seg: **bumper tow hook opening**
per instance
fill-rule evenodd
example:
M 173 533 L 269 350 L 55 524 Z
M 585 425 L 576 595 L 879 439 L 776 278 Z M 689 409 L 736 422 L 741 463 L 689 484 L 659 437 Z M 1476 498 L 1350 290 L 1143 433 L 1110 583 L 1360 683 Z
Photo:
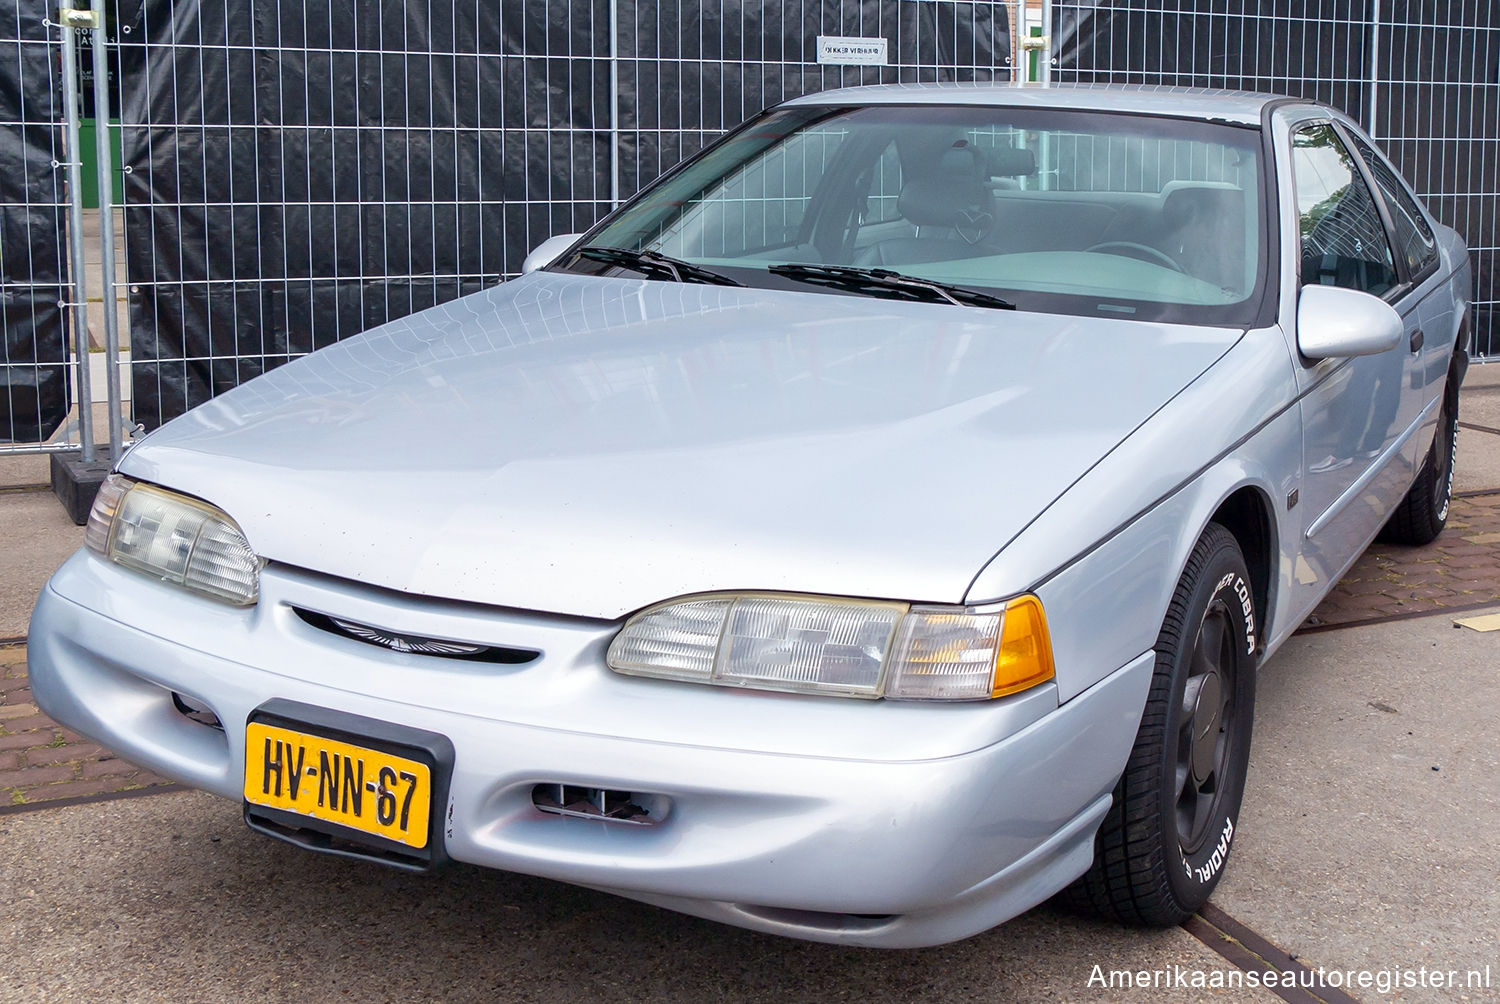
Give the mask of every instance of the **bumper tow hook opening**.
M 542 812 L 560 815 L 639 825 L 653 825 L 657 820 L 648 806 L 655 800 L 648 796 L 643 797 L 629 792 L 556 783 L 536 784 L 532 791 L 532 804 Z
M 213 711 L 205 705 L 192 698 L 174 691 L 171 695 L 175 709 L 184 717 L 196 723 L 216 729 L 222 732 L 224 728 L 221 721 Z

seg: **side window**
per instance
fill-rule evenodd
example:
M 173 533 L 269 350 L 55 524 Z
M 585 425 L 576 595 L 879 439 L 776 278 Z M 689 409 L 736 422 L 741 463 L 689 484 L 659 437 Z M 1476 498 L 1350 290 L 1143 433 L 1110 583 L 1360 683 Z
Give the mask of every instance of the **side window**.
M 1293 161 L 1295 193 L 1300 220 L 1302 284 L 1339 285 L 1380 296 L 1395 286 L 1398 280 L 1393 257 L 1376 205 L 1352 157 L 1329 124 L 1302 127 L 1293 134 Z
M 1372 148 L 1359 137 L 1355 137 L 1355 145 L 1384 197 L 1392 219 L 1397 252 L 1402 256 L 1412 276 L 1420 276 L 1436 264 L 1438 255 L 1435 236 L 1425 216 L 1402 182 Z

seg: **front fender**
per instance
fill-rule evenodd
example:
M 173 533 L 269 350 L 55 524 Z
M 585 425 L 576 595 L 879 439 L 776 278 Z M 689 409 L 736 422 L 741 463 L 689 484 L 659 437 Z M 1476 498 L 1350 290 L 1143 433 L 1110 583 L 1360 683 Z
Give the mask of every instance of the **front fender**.
M 1281 541 L 1297 539 L 1284 503 L 1300 476 L 1302 443 L 1292 361 L 1279 328 L 1250 331 L 1217 365 L 1165 406 L 1087 474 L 986 565 L 968 589 L 967 602 L 986 602 L 1034 590 L 1043 600 L 1051 628 L 1061 701 L 1087 689 L 1111 670 L 1153 646 L 1172 593 L 1194 543 L 1223 501 L 1242 486 L 1252 486 L 1271 502 L 1273 537 Z M 1270 577 L 1270 594 L 1277 598 L 1268 617 L 1267 651 L 1279 643 L 1292 563 L 1278 554 Z
M 1048 614 L 1060 700 L 1065 700 L 1087 689 L 1108 673 L 1118 653 L 1140 654 L 1152 648 L 1192 549 L 1217 510 L 1230 495 L 1247 485 L 1269 500 L 1280 490 L 1259 458 L 1252 455 L 1228 459 L 1041 584 L 1036 590 Z M 1278 630 L 1283 620 L 1275 615 L 1281 598 L 1289 596 L 1293 563 L 1273 551 L 1273 567 L 1268 569 L 1272 610 L 1269 618 L 1260 610 L 1254 627 L 1258 643 L 1271 648 L 1270 631 Z M 1300 427 L 1294 409 L 1265 430 L 1266 444 L 1300 445 Z M 1274 540 L 1295 539 L 1295 530 L 1273 517 Z

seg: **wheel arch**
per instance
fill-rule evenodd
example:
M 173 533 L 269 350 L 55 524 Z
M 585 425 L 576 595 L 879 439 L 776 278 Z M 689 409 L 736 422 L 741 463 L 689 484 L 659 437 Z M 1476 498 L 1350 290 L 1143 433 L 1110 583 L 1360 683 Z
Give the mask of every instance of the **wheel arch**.
M 1472 305 L 1464 310 L 1457 326 L 1453 348 L 1446 377 L 1448 381 L 1445 391 L 1450 405 L 1457 411 L 1459 388 L 1466 375 L 1470 361 L 1470 348 L 1473 338 L 1473 309 Z
M 1257 616 L 1257 649 L 1263 651 L 1267 640 L 1271 635 L 1271 618 L 1275 607 L 1277 580 L 1276 573 L 1280 544 L 1271 501 L 1262 487 L 1247 483 L 1235 489 L 1215 509 L 1208 522 L 1221 524 L 1236 538 L 1250 574 L 1252 595 Z M 1199 530 L 1200 537 L 1206 527 Z

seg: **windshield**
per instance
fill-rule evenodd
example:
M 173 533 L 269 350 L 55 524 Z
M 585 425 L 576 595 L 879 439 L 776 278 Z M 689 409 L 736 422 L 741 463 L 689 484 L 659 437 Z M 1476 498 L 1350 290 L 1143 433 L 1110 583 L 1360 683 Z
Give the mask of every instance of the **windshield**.
M 1002 297 L 1021 309 L 1216 324 L 1253 324 L 1264 279 L 1260 133 L 1255 129 L 1205 122 L 1121 114 L 999 107 L 932 106 L 794 107 L 763 115 L 643 192 L 589 236 L 585 246 L 626 252 L 569 254 L 552 267 L 568 271 L 682 281 L 713 281 L 841 295 L 887 295 L 892 283 L 809 277 L 809 269 L 774 268 L 791 264 L 871 269 Z

